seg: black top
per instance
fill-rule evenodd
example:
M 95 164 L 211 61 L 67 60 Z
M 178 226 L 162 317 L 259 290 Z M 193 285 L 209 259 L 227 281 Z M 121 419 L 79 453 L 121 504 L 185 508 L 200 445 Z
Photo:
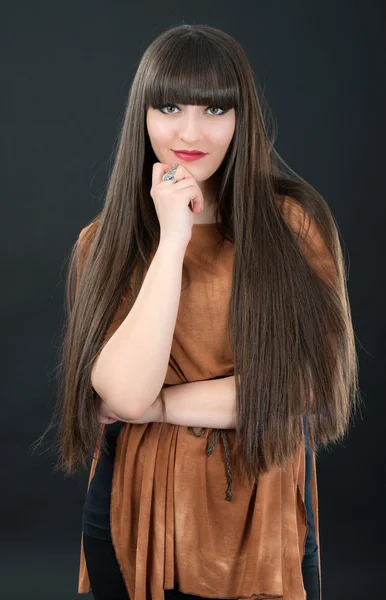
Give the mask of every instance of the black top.
M 318 565 L 318 547 L 316 541 L 314 515 L 312 503 L 312 495 L 310 486 L 312 474 L 312 454 L 309 448 L 308 423 L 307 419 L 304 415 L 303 420 L 305 435 L 305 504 L 307 516 L 307 525 L 308 527 L 305 545 L 305 551 L 302 564 L 304 566 Z
M 121 420 L 105 426 L 105 436 L 109 453 L 101 451 L 99 459 L 97 463 L 94 475 L 92 479 L 88 490 L 83 508 L 82 523 L 82 531 L 90 536 L 106 540 L 111 540 L 110 527 L 110 504 L 114 463 L 117 437 L 119 435 L 123 422 Z
M 102 450 L 85 499 L 82 518 L 82 531 L 92 537 L 111 541 L 110 524 L 110 505 L 114 462 L 117 437 L 121 430 L 122 422 L 118 421 L 105 427 L 105 435 L 108 446 L 108 454 Z M 318 565 L 318 548 L 316 542 L 314 517 L 310 485 L 312 472 L 312 455 L 309 450 L 308 425 L 306 417 L 303 417 L 306 443 L 305 456 L 306 464 L 305 487 L 305 501 L 308 527 L 305 545 L 305 552 L 302 563 L 303 567 Z

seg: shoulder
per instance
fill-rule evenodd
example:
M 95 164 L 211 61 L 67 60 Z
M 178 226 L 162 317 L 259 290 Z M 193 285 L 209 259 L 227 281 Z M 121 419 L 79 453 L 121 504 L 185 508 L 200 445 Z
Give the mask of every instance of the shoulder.
M 333 250 L 326 241 L 322 228 L 318 225 L 316 221 L 306 210 L 298 200 L 291 196 L 286 196 L 282 195 L 279 200 L 280 207 L 283 218 L 296 235 L 296 240 L 307 260 L 319 277 L 333 287 L 337 287 L 339 283 L 339 274 L 335 262 Z
M 92 242 L 94 238 L 100 223 L 100 217 L 98 216 L 81 230 L 78 237 L 78 246 L 83 246 L 90 242 Z
M 86 226 L 82 228 L 78 236 L 77 243 L 77 254 L 87 254 L 88 251 L 94 239 L 100 223 L 100 217 L 98 216 Z
M 100 217 L 98 215 L 93 221 L 80 230 L 76 244 L 77 270 L 79 275 L 83 269 L 92 244 L 99 226 L 100 221 Z
M 297 240 L 303 247 L 306 245 L 315 248 L 316 251 L 322 251 L 325 243 L 323 239 L 322 231 L 316 221 L 299 201 L 294 197 L 285 195 L 281 195 L 278 199 L 280 210 L 283 218 L 297 236 Z
M 302 231 L 307 232 L 313 223 L 310 216 L 300 202 L 295 198 L 291 196 L 280 194 L 275 194 L 282 217 L 291 228 L 298 233 Z

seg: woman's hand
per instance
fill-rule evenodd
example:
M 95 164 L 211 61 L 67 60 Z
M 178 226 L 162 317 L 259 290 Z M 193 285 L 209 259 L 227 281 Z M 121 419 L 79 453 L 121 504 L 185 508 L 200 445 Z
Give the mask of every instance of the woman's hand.
M 175 182 L 167 181 L 163 181 L 162 178 L 168 171 L 172 169 L 172 165 L 157 162 L 153 164 L 152 183 L 150 194 L 154 204 L 160 226 L 161 237 L 161 241 L 165 239 L 176 239 L 186 247 L 192 237 L 193 213 L 200 213 L 204 208 L 204 199 L 201 189 L 193 175 L 185 166 L 178 164 L 174 176 Z
M 121 421 L 134 424 L 143 424 L 151 422 L 162 422 L 162 406 L 160 396 L 158 396 L 155 401 L 145 412 L 140 419 L 132 420 L 125 420 L 117 416 L 110 408 L 102 399 L 99 407 L 98 416 L 98 420 L 100 423 L 111 424 L 117 421 Z

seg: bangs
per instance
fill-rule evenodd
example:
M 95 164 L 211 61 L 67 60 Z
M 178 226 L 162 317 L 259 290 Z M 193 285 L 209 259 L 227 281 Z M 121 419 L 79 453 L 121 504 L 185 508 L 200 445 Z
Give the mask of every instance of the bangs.
M 168 103 L 172 104 L 216 106 L 226 110 L 239 107 L 240 97 L 238 82 L 233 62 L 207 39 L 193 36 L 181 38 L 159 48 L 152 64 L 148 65 L 147 80 L 144 92 L 146 108 L 150 107 L 155 108 Z

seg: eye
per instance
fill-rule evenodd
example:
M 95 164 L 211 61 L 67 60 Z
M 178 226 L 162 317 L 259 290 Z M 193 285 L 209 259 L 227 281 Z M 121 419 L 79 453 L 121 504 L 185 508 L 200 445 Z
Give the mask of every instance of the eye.
M 211 106 L 206 110 L 213 109 L 213 108 L 221 111 L 223 112 L 219 113 L 215 113 L 213 114 L 217 114 L 219 115 L 224 114 L 229 111 L 224 110 L 221 108 L 217 106 Z
M 177 113 L 169 112 L 164 112 L 163 108 L 167 108 L 171 107 L 178 108 L 176 105 L 170 104 L 165 104 L 155 107 L 159 110 L 164 114 L 175 114 Z M 225 110 L 224 110 L 219 107 L 215 106 L 211 106 L 207 108 L 207 110 L 211 109 L 215 108 L 214 109 L 222 111 L 221 113 L 213 113 L 211 114 L 215 116 L 218 115 L 220 116 L 225 113 L 229 111 Z

